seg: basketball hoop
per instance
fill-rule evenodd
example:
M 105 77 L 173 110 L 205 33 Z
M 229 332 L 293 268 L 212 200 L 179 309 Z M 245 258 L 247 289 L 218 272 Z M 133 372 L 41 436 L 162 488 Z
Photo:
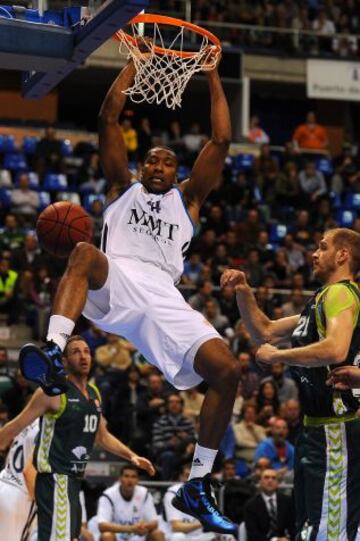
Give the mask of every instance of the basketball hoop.
M 125 50 L 133 60 L 136 71 L 134 84 L 123 92 L 136 103 L 146 102 L 160 104 L 164 102 L 167 107 L 171 109 L 181 106 L 182 95 L 190 79 L 196 72 L 214 70 L 221 53 L 221 45 L 219 39 L 209 31 L 189 22 L 170 17 L 150 14 L 141 14 L 132 19 L 129 23 L 132 33 L 121 30 L 116 33 L 114 38 L 120 41 L 120 51 Z M 198 50 L 189 51 L 184 49 L 186 30 L 201 36 L 201 42 L 195 46 Z M 165 44 L 165 39 L 159 25 L 176 27 L 177 33 L 168 45 Z M 152 34 L 143 35 L 144 24 L 153 24 Z

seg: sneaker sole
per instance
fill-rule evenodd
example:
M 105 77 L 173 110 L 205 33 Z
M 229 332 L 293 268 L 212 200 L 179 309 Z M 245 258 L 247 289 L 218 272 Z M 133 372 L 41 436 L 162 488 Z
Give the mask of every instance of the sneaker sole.
M 51 363 L 44 352 L 36 345 L 30 343 L 22 346 L 19 356 L 19 363 L 21 372 L 26 379 L 38 384 L 48 396 L 56 396 L 66 392 L 68 387 L 64 377 L 64 382 L 52 382 L 48 383 L 46 379 L 53 368 Z
M 190 510 L 183 504 L 182 500 L 176 496 L 172 499 L 171 503 L 176 509 L 195 518 L 201 522 L 204 532 L 212 532 L 221 534 L 226 535 L 233 535 L 236 540 L 238 536 L 237 532 L 235 533 L 215 526 L 211 528 L 208 524 L 204 524 L 198 514 Z

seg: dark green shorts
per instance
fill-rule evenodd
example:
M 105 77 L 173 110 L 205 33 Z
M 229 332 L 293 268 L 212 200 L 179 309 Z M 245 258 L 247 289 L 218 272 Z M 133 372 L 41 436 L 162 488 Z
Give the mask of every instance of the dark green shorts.
M 79 499 L 79 495 L 81 484 L 81 480 L 62 474 L 49 474 L 39 473 L 36 479 L 35 495 L 38 511 L 38 541 L 70 541 L 75 538 L 79 538 L 81 527 L 81 508 Z
M 355 540 L 360 523 L 360 419 L 318 426 L 309 426 L 304 428 L 297 441 L 295 453 L 295 477 L 294 482 L 298 539 L 309 541 L 338 541 L 342 539 L 349 541 Z

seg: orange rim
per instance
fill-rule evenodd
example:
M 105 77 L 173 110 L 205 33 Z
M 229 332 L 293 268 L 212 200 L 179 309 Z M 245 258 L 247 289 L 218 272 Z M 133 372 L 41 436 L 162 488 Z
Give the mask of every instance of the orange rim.
M 149 23 L 156 23 L 164 25 L 182 27 L 208 38 L 218 50 L 220 53 L 221 47 L 220 40 L 211 32 L 195 24 L 180 19 L 154 14 L 141 14 L 136 16 L 128 22 L 128 24 Z M 184 58 L 190 58 L 198 54 L 200 51 L 178 51 L 155 46 L 154 50 L 157 54 L 178 56 Z M 135 46 L 137 43 L 137 39 L 123 31 L 118 31 L 113 36 L 115 40 L 127 42 L 126 41 Z

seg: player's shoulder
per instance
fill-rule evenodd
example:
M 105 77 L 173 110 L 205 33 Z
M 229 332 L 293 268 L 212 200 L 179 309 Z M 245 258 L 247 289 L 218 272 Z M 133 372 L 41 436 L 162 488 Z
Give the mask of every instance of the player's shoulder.
M 120 494 L 119 487 L 120 489 L 120 484 L 119 482 L 115 482 L 115 483 L 103 491 L 102 496 L 105 496 L 110 497 L 115 495 Z
M 326 303 L 334 302 L 338 302 L 345 301 L 349 299 L 360 300 L 360 292 L 358 286 L 353 282 L 347 282 L 339 282 L 331 284 L 324 289 L 323 293 Z M 320 292 L 320 298 L 322 296 Z
M 138 498 L 143 500 L 144 501 L 146 500 L 150 493 L 149 491 L 146 487 L 139 485 L 138 484 L 135 488 L 134 493 L 134 497 L 135 499 Z

